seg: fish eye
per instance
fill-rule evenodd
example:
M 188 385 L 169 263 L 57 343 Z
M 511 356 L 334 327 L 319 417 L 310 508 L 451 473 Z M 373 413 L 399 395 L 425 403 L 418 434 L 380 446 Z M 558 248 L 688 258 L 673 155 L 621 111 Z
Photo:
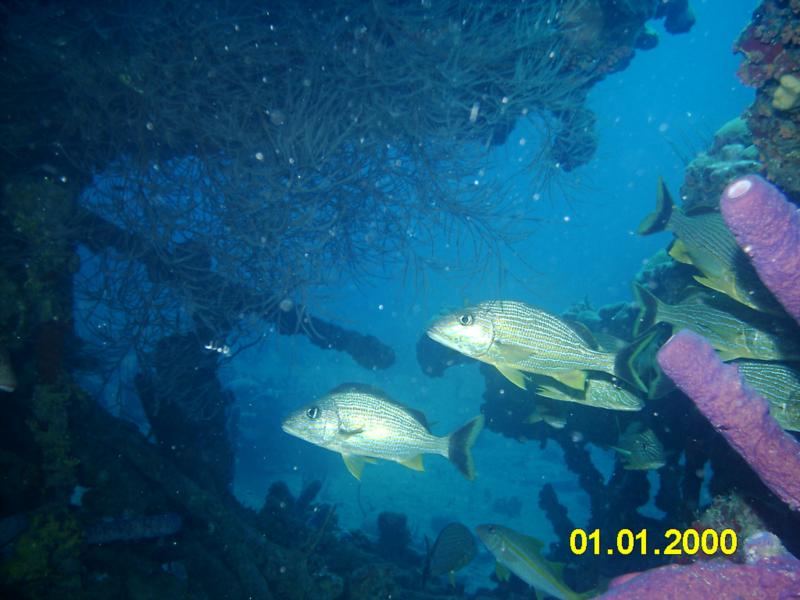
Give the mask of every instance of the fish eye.
M 320 409 L 318 407 L 314 406 L 306 410 L 306 416 L 310 419 L 314 420 L 318 418 L 320 413 Z
M 458 319 L 459 323 L 463 326 L 470 326 L 474 321 L 473 316 L 469 314 L 463 314 Z

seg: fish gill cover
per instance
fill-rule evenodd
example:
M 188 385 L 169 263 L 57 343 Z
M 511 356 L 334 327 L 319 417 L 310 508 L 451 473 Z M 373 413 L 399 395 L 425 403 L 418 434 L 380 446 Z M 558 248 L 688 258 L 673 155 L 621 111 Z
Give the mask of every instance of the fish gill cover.
M 322 599 L 530 597 L 533 590 L 567 598 L 599 594 L 614 579 L 610 595 L 668 596 L 700 577 L 714 593 L 759 598 L 758 578 L 768 577 L 777 594 L 795 592 L 800 525 L 795 507 L 796 462 L 773 457 L 768 470 L 749 450 L 736 454 L 742 435 L 714 429 L 659 368 L 655 354 L 674 329 L 689 326 L 737 361 L 725 381 L 741 374 L 768 400 L 748 407 L 784 449 L 798 427 L 796 329 L 786 274 L 774 285 L 756 260 L 778 252 L 734 246 L 719 217 L 719 196 L 736 176 L 760 172 L 785 193 L 789 213 L 797 203 L 799 10 L 795 2 L 764 0 L 746 23 L 755 2 L 690 4 L 689 0 L 383 1 L 368 2 L 59 1 L 6 2 L 0 10 L 0 287 L 0 466 L 0 595 L 30 598 L 158 597 Z M 513 345 L 490 336 L 501 362 L 427 338 L 425 319 L 446 306 L 472 307 L 491 299 L 525 303 L 548 339 Z M 576 528 L 612 539 L 622 529 L 648 532 L 651 550 L 670 528 L 696 533 L 734 531 L 741 543 L 730 558 L 683 554 L 678 568 L 652 552 L 575 554 L 569 545 Z M 687 164 L 679 208 L 661 201 L 664 237 L 637 239 L 634 226 L 651 210 L 659 170 L 669 179 L 683 174 L 664 141 L 678 120 L 694 130 L 741 114 L 750 98 L 718 72 L 734 73 L 711 40 L 735 41 L 743 83 L 756 87 L 754 106 L 708 139 L 676 143 Z M 325 424 L 358 482 L 320 449 L 280 432 L 281 418 L 293 413 L 316 422 L 326 393 L 353 379 L 389 393 L 397 410 L 358 411 Z M 660 31 L 686 34 L 678 61 L 672 39 L 660 45 Z M 505 547 L 483 535 L 488 526 L 505 533 Z M 446 455 L 462 473 L 434 457 L 422 465 L 422 453 Z M 762 474 L 779 464 L 782 482 Z M 476 552 L 473 530 L 488 546 Z M 438 540 L 425 552 L 424 534 Z M 593 173 L 601 191 L 586 187 Z

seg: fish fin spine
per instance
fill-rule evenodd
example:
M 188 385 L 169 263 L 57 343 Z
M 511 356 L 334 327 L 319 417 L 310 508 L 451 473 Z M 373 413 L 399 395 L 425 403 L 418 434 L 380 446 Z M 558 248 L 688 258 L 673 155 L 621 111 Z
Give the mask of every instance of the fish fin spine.
M 479 415 L 457 430 L 452 433 L 448 436 L 448 458 L 464 475 L 467 479 L 472 480 L 475 478 L 475 468 L 471 450 L 476 440 L 484 425 L 485 419 L 483 415 Z

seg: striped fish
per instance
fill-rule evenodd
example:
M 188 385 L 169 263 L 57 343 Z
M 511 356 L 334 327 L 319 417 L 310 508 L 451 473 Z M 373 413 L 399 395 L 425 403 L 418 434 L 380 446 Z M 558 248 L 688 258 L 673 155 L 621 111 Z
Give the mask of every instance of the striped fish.
M 468 356 L 495 366 L 505 377 L 522 389 L 526 389 L 526 379 L 523 373 L 532 373 L 551 377 L 570 387 L 580 390 L 584 390 L 587 371 L 600 371 L 621 377 L 629 381 L 636 380 L 624 370 L 629 352 L 616 353 L 599 350 L 593 339 L 587 339 L 587 334 L 555 316 L 522 302 L 497 300 L 481 303 L 435 320 L 427 332 L 433 340 Z
M 429 577 L 436 577 L 447 574 L 451 585 L 455 587 L 455 573 L 472 562 L 477 554 L 477 547 L 473 536 L 469 529 L 461 523 L 453 522 L 445 526 L 438 535 L 433 545 L 426 554 L 425 566 L 423 570 L 423 589 Z M 425 540 L 427 547 L 428 539 L 426 535 Z
M 357 479 L 361 478 L 364 463 L 382 459 L 396 462 L 415 470 L 424 471 L 422 458 L 423 454 L 436 454 L 446 457 L 469 479 L 474 479 L 475 472 L 471 448 L 484 424 L 484 417 L 480 415 L 448 436 L 437 436 L 430 433 L 425 417 L 422 413 L 396 403 L 380 390 L 367 385 L 348 383 L 337 387 L 319 400 L 297 410 L 284 420 L 282 427 L 285 432 L 311 443 L 341 454 L 348 469 Z
M 496 559 L 498 564 L 497 573 L 499 579 L 506 581 L 509 577 L 509 571 L 537 590 L 560 600 L 576 600 L 586 597 L 571 590 L 562 580 L 562 565 L 548 561 L 542 556 L 543 542 L 498 524 L 486 524 L 476 527 L 476 533 Z
M 547 384 L 540 385 L 536 391 L 539 395 L 556 400 L 576 403 L 610 410 L 631 411 L 640 411 L 644 406 L 644 401 L 639 397 L 611 380 L 592 377 L 588 377 L 586 387 L 582 395 L 561 387 Z
M 630 424 L 623 434 L 619 437 L 618 446 L 612 448 L 619 454 L 625 470 L 656 470 L 666 465 L 666 455 L 663 445 L 652 429 L 647 428 L 640 423 L 635 422 Z
M 764 397 L 769 402 L 769 411 L 783 429 L 790 431 L 800 431 L 800 371 L 779 363 L 741 360 L 736 362 L 740 374 L 747 383 Z
M 653 323 L 666 322 L 673 326 L 674 330 L 688 329 L 706 338 L 719 353 L 723 360 L 732 360 L 738 358 L 745 358 L 757 360 L 783 360 L 800 359 L 800 340 L 778 335 L 750 323 L 744 321 L 733 314 L 713 307 L 701 301 L 688 301 L 675 305 L 671 305 L 664 303 L 643 287 L 635 284 L 634 289 L 637 300 L 641 306 L 641 312 L 636 324 L 636 330 L 649 328 Z
M 722 293 L 751 308 L 768 312 L 780 312 L 780 308 L 760 281 L 750 262 L 727 227 L 720 213 L 713 210 L 688 217 L 680 208 L 675 206 L 663 179 L 659 177 L 656 210 L 643 220 L 638 229 L 639 235 L 647 235 L 666 230 L 672 232 L 677 238 L 668 252 L 676 261 L 692 265 L 702 273 L 693 277 L 697 282 L 709 288 Z

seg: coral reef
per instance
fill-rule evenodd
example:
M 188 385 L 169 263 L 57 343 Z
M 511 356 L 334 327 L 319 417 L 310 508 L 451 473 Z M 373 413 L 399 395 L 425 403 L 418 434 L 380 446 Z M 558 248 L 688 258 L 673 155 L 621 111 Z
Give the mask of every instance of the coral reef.
M 131 541 L 170 536 L 179 532 L 183 525 L 181 515 L 174 513 L 165 513 L 165 514 L 131 517 L 122 517 L 97 523 L 86 528 L 86 541 L 90 544 L 105 544 L 118 541 Z
M 739 77 L 743 83 L 756 88 L 756 100 L 745 116 L 764 167 L 766 176 L 794 199 L 800 198 L 800 111 L 796 110 L 796 79 L 800 70 L 800 7 L 796 1 L 774 0 L 764 0 L 754 12 L 752 22 L 741 34 L 733 49 L 743 54 L 745 58 L 739 70 Z
M 711 596 L 723 598 L 737 598 L 743 600 L 760 600 L 766 598 L 791 598 L 800 594 L 800 562 L 785 550 L 776 536 L 762 532 L 752 536 L 745 541 L 748 560 L 746 564 L 739 564 L 725 560 L 697 562 L 689 566 L 672 565 L 658 568 L 641 574 L 633 573 L 613 581 L 610 590 L 597 598 L 605 600 L 620 600 L 646 598 L 683 598 L 689 600 L 702 600 Z
M 136 375 L 136 388 L 153 434 L 163 452 L 171 454 L 184 471 L 199 480 L 205 480 L 222 491 L 228 489 L 233 480 L 235 427 L 231 424 L 231 408 L 234 398 L 232 393 L 224 389 L 217 376 L 219 353 L 207 351 L 201 342 L 192 334 L 167 336 L 159 341 L 152 357 L 147 362 L 153 369 Z
M 726 185 L 735 177 L 763 171 L 763 166 L 758 160 L 758 150 L 753 144 L 752 136 L 745 120 L 738 117 L 728 122 L 716 132 L 712 145 L 707 152 L 699 152 L 686 166 L 684 180 L 680 190 L 682 208 L 686 214 L 692 214 L 706 210 L 718 210 L 720 196 Z
M 734 492 L 729 494 L 716 496 L 710 505 L 704 509 L 698 519 L 692 523 L 692 528 L 700 533 L 708 529 L 718 532 L 731 528 L 736 534 L 738 540 L 744 540 L 757 533 L 767 529 L 765 522 L 741 496 Z M 744 546 L 740 544 L 737 548 L 734 558 L 740 562 L 744 562 Z M 697 555 L 701 558 L 705 555 Z
M 33 517 L 30 524 L 15 543 L 11 557 L 0 568 L 0 590 L 26 589 L 32 598 L 51 598 L 53 581 L 58 581 L 59 592 L 66 595 L 77 595 L 81 587 L 82 555 L 82 529 L 74 516 L 63 509 L 49 511 L 42 511 Z
M 400 564 L 407 564 L 411 556 L 408 547 L 411 541 L 411 533 L 408 527 L 406 515 L 392 512 L 383 512 L 378 515 L 377 521 L 378 529 L 377 549 L 379 554 L 386 559 L 390 559 Z M 411 558 L 412 565 L 415 560 Z

